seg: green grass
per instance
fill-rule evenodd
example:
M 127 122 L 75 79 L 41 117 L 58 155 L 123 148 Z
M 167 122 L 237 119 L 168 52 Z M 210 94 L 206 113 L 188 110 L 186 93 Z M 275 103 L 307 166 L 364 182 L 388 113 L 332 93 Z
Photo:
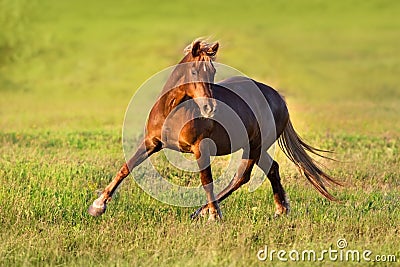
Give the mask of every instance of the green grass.
M 42 265 L 195 266 L 246 266 L 271 265 L 270 261 L 259 262 L 255 254 L 266 245 L 271 249 L 297 250 L 312 249 L 319 251 L 334 247 L 338 238 L 346 238 L 349 249 L 370 250 L 376 255 L 396 254 L 398 261 L 387 266 L 399 265 L 400 177 L 400 90 L 398 79 L 400 68 L 399 1 L 309 1 L 233 2 L 229 4 L 213 1 L 164 3 L 120 1 L 112 4 L 105 1 L 0 1 L 0 241 L 0 266 Z M 281 166 L 282 182 L 290 198 L 292 210 L 290 216 L 275 219 L 271 188 L 267 181 L 252 194 L 245 187 L 235 193 L 221 205 L 225 217 L 222 223 L 208 224 L 201 220 L 192 223 L 188 217 L 194 209 L 170 206 L 159 202 L 142 191 L 132 178 L 125 180 L 102 218 L 91 218 L 85 210 L 97 195 L 96 190 L 105 188 L 124 161 L 121 142 L 121 129 L 125 110 L 136 89 L 154 73 L 178 62 L 186 45 L 198 36 L 208 36 L 221 42 L 218 61 L 236 68 L 249 76 L 272 85 L 285 95 L 295 127 L 311 144 L 336 151 L 334 156 L 342 162 L 322 162 L 330 169 L 329 173 L 345 182 L 345 187 L 330 189 L 343 203 L 330 203 L 318 195 L 280 151 L 275 156 Z M 160 170 L 166 173 L 171 181 L 196 184 L 200 179 L 170 168 L 160 156 Z M 314 264 L 340 266 L 344 263 L 325 261 Z M 222 164 L 215 165 L 214 174 L 220 173 Z M 296 262 L 295 266 L 309 266 L 309 262 Z M 275 260 L 272 265 L 282 266 L 287 264 Z

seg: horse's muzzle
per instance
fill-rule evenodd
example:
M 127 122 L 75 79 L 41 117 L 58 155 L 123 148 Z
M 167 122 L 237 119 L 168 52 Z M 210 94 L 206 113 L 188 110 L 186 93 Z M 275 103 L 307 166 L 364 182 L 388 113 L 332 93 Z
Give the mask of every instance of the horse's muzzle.
M 204 104 L 201 108 L 201 115 L 206 118 L 212 118 L 214 115 L 216 110 L 214 105 L 210 104 Z

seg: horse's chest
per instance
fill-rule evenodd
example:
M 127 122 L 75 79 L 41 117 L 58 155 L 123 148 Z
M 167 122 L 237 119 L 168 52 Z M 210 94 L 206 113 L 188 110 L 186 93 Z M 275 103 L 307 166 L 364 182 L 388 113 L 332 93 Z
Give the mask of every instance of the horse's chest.
M 196 117 L 192 114 L 187 112 L 176 112 L 167 118 L 162 127 L 161 135 L 161 139 L 164 145 L 164 147 L 185 152 L 192 152 L 192 146 L 197 143 L 197 141 L 203 137 L 209 127 L 208 123 L 202 121 L 202 119 L 193 119 Z

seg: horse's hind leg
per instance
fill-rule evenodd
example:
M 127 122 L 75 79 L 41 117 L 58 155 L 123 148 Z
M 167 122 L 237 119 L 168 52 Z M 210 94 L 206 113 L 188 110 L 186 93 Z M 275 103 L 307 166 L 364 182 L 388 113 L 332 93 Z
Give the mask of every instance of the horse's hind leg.
M 251 172 L 256 161 L 253 159 L 242 159 L 242 161 L 238 169 L 238 170 L 233 179 L 226 188 L 221 191 L 218 195 L 218 201 L 222 201 L 239 188 L 244 184 L 245 184 L 250 180 Z
M 277 162 L 272 160 L 269 155 L 265 153 L 263 153 L 257 165 L 262 169 L 267 176 L 270 181 L 272 188 L 273 192 L 274 200 L 276 206 L 275 217 L 283 214 L 288 214 L 290 210 L 290 205 L 280 181 L 279 166 Z M 273 162 L 271 166 L 271 161 Z
M 110 201 L 113 194 L 125 177 L 129 175 L 130 171 L 141 163 L 152 154 L 160 150 L 161 149 L 161 145 L 155 141 L 147 139 L 142 142 L 140 146 L 132 158 L 126 163 L 125 163 L 109 185 L 104 189 L 99 198 L 95 200 L 88 210 L 88 213 L 93 216 L 100 216 L 105 212 L 106 208 L 106 204 Z

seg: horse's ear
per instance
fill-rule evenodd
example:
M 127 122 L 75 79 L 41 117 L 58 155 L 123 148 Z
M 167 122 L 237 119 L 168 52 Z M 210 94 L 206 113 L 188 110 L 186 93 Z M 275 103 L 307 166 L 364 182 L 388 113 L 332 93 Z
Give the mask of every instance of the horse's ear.
M 199 40 L 195 41 L 192 45 L 192 47 L 191 52 L 193 57 L 195 57 L 199 56 L 199 55 L 201 51 L 201 42 L 202 41 Z
M 217 42 L 215 43 L 211 46 L 209 51 L 212 52 L 212 53 L 214 56 L 217 52 L 219 47 L 219 43 Z

